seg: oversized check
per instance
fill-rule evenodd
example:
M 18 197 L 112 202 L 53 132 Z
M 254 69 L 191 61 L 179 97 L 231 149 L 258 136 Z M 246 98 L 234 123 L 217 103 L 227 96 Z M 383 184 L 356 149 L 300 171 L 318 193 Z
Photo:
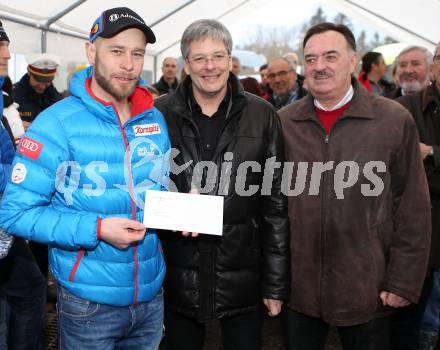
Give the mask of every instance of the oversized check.
M 222 235 L 223 217 L 223 206 L 224 198 L 221 196 L 215 196 L 205 195 L 147 190 L 145 198 L 144 219 L 144 224 L 147 228 L 151 228 L 180 231 L 196 232 L 203 234 Z

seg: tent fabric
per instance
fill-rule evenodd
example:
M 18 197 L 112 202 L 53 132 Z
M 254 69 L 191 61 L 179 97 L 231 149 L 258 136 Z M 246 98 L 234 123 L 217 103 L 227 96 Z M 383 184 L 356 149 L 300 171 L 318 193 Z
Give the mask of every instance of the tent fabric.
M 256 9 L 269 4 L 266 0 L 150 0 L 146 1 L 120 0 L 109 0 L 104 3 L 97 0 L 2 0 L 0 6 L 0 16 L 11 39 L 11 52 L 25 54 L 32 52 L 40 52 L 42 48 L 41 29 L 20 24 L 15 21 L 42 26 L 51 18 L 71 7 L 73 8 L 49 27 L 84 38 L 70 37 L 64 34 L 47 32 L 46 51 L 59 55 L 64 66 L 81 63 L 85 63 L 84 44 L 92 23 L 104 9 L 121 6 L 129 7 L 141 15 L 152 28 L 158 40 L 155 44 L 147 46 L 147 56 L 145 69 L 160 75 L 161 61 L 168 56 L 179 56 L 179 39 L 185 27 L 194 20 L 202 18 L 216 18 L 228 26 L 236 22 Z M 421 0 L 408 2 L 399 0 L 327 0 L 324 4 L 333 6 L 337 10 L 370 26 L 383 34 L 387 34 L 404 43 L 424 46 L 432 51 L 438 39 L 437 13 L 440 13 L 440 0 Z M 291 11 L 298 11 L 301 7 L 301 1 L 291 1 Z M 271 1 L 274 11 L 278 10 L 275 1 Z M 284 7 L 283 11 L 290 11 Z M 300 23 L 292 23 L 293 26 Z
M 432 52 L 440 39 L 437 21 L 438 14 L 440 13 L 440 1 L 436 0 L 399 1 L 399 0 L 328 0 L 325 2 L 336 10 L 369 26 L 384 35 L 388 35 L 401 42 L 411 45 L 417 45 L 425 47 Z
M 137 1 L 130 0 L 124 1 L 110 0 L 103 3 L 97 0 L 88 0 L 83 2 L 53 24 L 52 28 L 57 28 L 87 37 L 92 24 L 102 11 L 108 8 L 123 6 L 131 8 L 141 16 L 147 24 L 151 25 L 157 39 L 156 43 L 147 46 L 147 54 L 158 59 L 159 65 L 163 57 L 170 56 L 179 56 L 179 38 L 188 24 L 197 19 L 204 18 L 216 18 L 228 25 L 265 2 L 261 0 L 218 0 L 214 2 L 206 0 L 171 0 L 163 1 L 159 0 Z M 41 1 L 27 0 L 2 0 L 0 6 L 0 18 L 7 17 L 43 25 L 47 20 L 72 4 L 72 1 L 60 0 L 45 0 Z M 13 52 L 25 54 L 31 52 L 37 52 L 41 50 L 41 30 L 12 22 L 11 20 L 3 19 L 5 25 L 11 38 L 11 48 Z M 47 52 L 58 54 L 64 62 L 71 58 L 84 60 L 84 39 L 72 38 L 62 34 L 48 33 L 47 46 Z M 176 13 L 172 12 L 180 8 Z
M 389 65 L 394 63 L 397 57 L 401 51 L 408 47 L 408 45 L 404 43 L 392 43 L 390 44 L 382 45 L 372 50 L 375 52 L 381 53 L 384 59 L 385 63 L 385 64 Z

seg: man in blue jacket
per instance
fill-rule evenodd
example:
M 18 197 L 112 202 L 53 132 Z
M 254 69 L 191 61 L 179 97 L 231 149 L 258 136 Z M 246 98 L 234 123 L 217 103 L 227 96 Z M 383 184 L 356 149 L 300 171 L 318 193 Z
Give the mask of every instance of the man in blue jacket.
M 71 96 L 43 111 L 30 127 L 20 143 L 0 210 L 0 226 L 22 237 L 49 245 L 49 258 L 51 271 L 58 282 L 59 349 L 156 349 L 161 339 L 163 318 L 163 299 L 161 289 L 165 268 L 160 242 L 154 230 L 147 230 L 141 222 L 146 189 L 165 190 L 168 177 L 168 153 L 170 146 L 167 129 L 163 116 L 153 105 L 152 95 L 139 82 L 143 66 L 146 44 L 155 42 L 155 35 L 138 14 L 127 8 L 113 8 L 103 12 L 93 25 L 86 48 L 87 57 L 92 66 L 77 73 L 70 83 Z
M 42 325 L 45 302 L 46 289 L 44 279 L 26 242 L 23 238 L 18 238 L 14 241 L 8 233 L 0 228 L 0 349 L 35 350 L 41 349 L 42 343 Z M 10 176 L 11 166 L 15 151 L 11 137 L 1 120 L 3 116 L 3 94 L 1 90 L 4 78 L 7 73 L 7 63 L 10 58 L 9 45 L 9 39 L 0 21 L 0 199 L 1 199 L 7 180 Z M 5 117 L 2 121 L 6 122 Z
M 10 164 L 12 160 L 14 152 L 13 148 L 13 144 L 7 131 L 1 120 L 3 116 L 3 95 L 1 91 L 3 86 L 4 78 L 7 74 L 7 70 L 8 60 L 10 59 L 9 44 L 9 39 L 4 30 L 1 21 L 0 23 L 0 168 L 0 194 L 2 193 L 5 187 L 7 174 L 9 173 L 10 169 Z

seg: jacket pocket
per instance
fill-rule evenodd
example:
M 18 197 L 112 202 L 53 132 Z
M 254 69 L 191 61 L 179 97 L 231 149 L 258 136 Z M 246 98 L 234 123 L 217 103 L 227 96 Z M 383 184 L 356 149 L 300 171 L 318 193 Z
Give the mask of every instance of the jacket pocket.
M 77 257 L 75 262 L 71 270 L 71 272 L 69 276 L 69 281 L 72 282 L 73 282 L 75 275 L 81 260 L 84 254 L 84 249 L 80 249 L 77 255 Z

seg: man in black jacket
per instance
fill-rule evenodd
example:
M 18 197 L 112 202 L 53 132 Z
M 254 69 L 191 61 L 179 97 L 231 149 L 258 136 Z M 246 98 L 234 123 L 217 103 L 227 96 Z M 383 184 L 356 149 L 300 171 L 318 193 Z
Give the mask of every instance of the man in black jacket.
M 153 87 L 158 90 L 160 96 L 175 91 L 178 85 L 178 80 L 176 76 L 178 68 L 177 60 L 173 57 L 166 57 L 162 63 L 162 71 L 163 75 L 157 83 L 153 84 Z
M 261 350 L 261 332 L 264 302 L 271 317 L 277 315 L 289 293 L 289 229 L 285 199 L 281 193 L 281 166 L 284 156 L 280 121 L 273 108 L 265 101 L 245 92 L 236 77 L 229 73 L 231 66 L 232 39 L 227 29 L 216 20 L 201 20 L 193 23 L 184 32 L 181 43 L 187 76 L 175 92 L 157 100 L 156 105 L 167 120 L 172 147 L 177 150 L 171 177 L 179 192 L 196 192 L 224 196 L 223 233 L 221 237 L 195 234 L 163 232 L 162 239 L 167 267 L 165 283 L 165 320 L 167 349 L 203 349 L 205 321 L 220 319 L 224 349 Z M 204 160 L 208 167 L 199 167 Z
M 28 66 L 27 68 L 28 72 L 13 86 L 13 98 L 19 105 L 19 110 L 20 116 L 26 128 L 37 116 L 41 112 L 56 102 L 62 99 L 62 95 L 57 91 L 53 84 L 58 65 L 58 57 L 48 54 L 30 54 L 27 56 Z
M 430 192 L 431 204 L 432 231 L 431 238 L 431 248 L 429 264 L 428 277 L 425 283 L 421 300 L 414 310 L 416 320 L 420 319 L 418 327 L 418 350 L 434 350 L 438 341 L 440 325 L 440 217 L 440 118 L 440 43 L 438 43 L 433 60 L 433 70 L 435 81 L 422 90 L 411 95 L 399 97 L 397 101 L 407 108 L 413 116 L 416 122 L 420 137 L 420 149 L 424 162 Z
M 272 96 L 267 100 L 278 110 L 298 100 L 307 95 L 307 91 L 302 87 L 295 69 L 291 62 L 287 58 L 281 57 L 276 57 L 268 64 L 268 76 L 269 84 L 273 92 Z
M 409 46 L 401 51 L 396 58 L 396 69 L 397 81 L 399 85 L 396 89 L 384 92 L 384 96 L 393 99 L 403 96 L 410 95 L 422 90 L 428 86 L 430 81 L 430 64 L 432 60 L 432 55 L 426 48 L 419 46 Z

